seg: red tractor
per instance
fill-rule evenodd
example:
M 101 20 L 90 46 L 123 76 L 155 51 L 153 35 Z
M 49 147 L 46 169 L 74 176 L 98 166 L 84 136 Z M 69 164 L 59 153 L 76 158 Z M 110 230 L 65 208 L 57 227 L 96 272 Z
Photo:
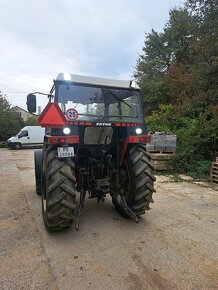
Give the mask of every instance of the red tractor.
M 138 223 L 138 216 L 143 215 L 149 208 L 149 204 L 153 202 L 152 195 L 155 190 L 153 185 L 155 180 L 149 155 L 146 151 L 146 142 L 150 142 L 150 137 L 147 133 L 146 126 L 144 119 L 140 94 L 140 89 L 134 81 L 122 81 L 60 73 L 54 83 L 48 96 L 49 102 L 38 119 L 40 125 L 46 128 L 43 149 L 34 151 L 35 162 L 36 193 L 42 197 L 42 210 L 45 227 L 49 230 L 61 230 L 70 226 L 74 221 L 75 229 L 79 229 L 79 221 L 84 204 L 86 194 L 91 198 L 95 198 L 99 201 L 104 201 L 106 194 L 110 194 L 115 208 L 125 216 L 129 217 Z M 35 93 L 27 95 L 27 110 L 32 113 L 36 112 L 36 95 L 41 93 Z

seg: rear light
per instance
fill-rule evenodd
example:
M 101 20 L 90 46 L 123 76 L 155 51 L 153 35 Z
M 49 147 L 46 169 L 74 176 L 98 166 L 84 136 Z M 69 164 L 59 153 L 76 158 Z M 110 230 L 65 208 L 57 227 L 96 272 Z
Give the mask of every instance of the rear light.
M 127 137 L 128 143 L 143 143 L 150 142 L 151 140 L 151 136 L 149 135 L 141 135 L 143 136 L 131 135 L 133 136 L 129 136 Z
M 62 144 L 78 144 L 80 141 L 79 136 L 75 135 L 71 136 L 46 136 L 48 139 L 48 143 L 49 145 Z
M 140 141 L 138 136 L 128 136 L 130 137 L 126 137 L 128 138 L 128 142 L 131 143 L 138 143 L 142 141 Z
M 59 138 L 58 141 L 58 143 L 65 143 L 65 138 Z

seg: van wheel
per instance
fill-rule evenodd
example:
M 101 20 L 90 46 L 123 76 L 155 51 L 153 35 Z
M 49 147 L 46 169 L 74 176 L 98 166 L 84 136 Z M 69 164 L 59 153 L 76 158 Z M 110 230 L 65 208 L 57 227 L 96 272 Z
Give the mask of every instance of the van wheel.
M 21 143 L 15 143 L 13 147 L 13 149 L 18 150 L 20 150 L 22 146 Z

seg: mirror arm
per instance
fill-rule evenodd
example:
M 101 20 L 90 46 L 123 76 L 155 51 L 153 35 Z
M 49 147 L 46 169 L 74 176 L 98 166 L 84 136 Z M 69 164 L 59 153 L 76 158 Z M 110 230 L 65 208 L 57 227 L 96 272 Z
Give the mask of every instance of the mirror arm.
M 38 94 L 48 96 L 48 98 L 53 98 L 54 96 L 54 95 L 46 93 L 37 92 L 34 92 L 30 94 Z
M 51 99 L 54 98 L 54 95 L 46 93 L 36 92 L 34 92 L 27 95 L 27 103 L 26 101 L 28 111 L 31 113 L 35 113 L 36 111 L 36 94 L 44 95 L 48 97 L 49 98 L 49 102 L 51 102 Z

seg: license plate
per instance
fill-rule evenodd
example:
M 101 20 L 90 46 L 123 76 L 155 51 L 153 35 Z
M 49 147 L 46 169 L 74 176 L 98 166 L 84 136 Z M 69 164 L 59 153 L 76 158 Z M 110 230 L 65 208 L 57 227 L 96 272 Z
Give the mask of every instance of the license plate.
M 63 158 L 70 157 L 74 156 L 74 147 L 59 147 L 57 148 L 58 156 L 58 157 Z

